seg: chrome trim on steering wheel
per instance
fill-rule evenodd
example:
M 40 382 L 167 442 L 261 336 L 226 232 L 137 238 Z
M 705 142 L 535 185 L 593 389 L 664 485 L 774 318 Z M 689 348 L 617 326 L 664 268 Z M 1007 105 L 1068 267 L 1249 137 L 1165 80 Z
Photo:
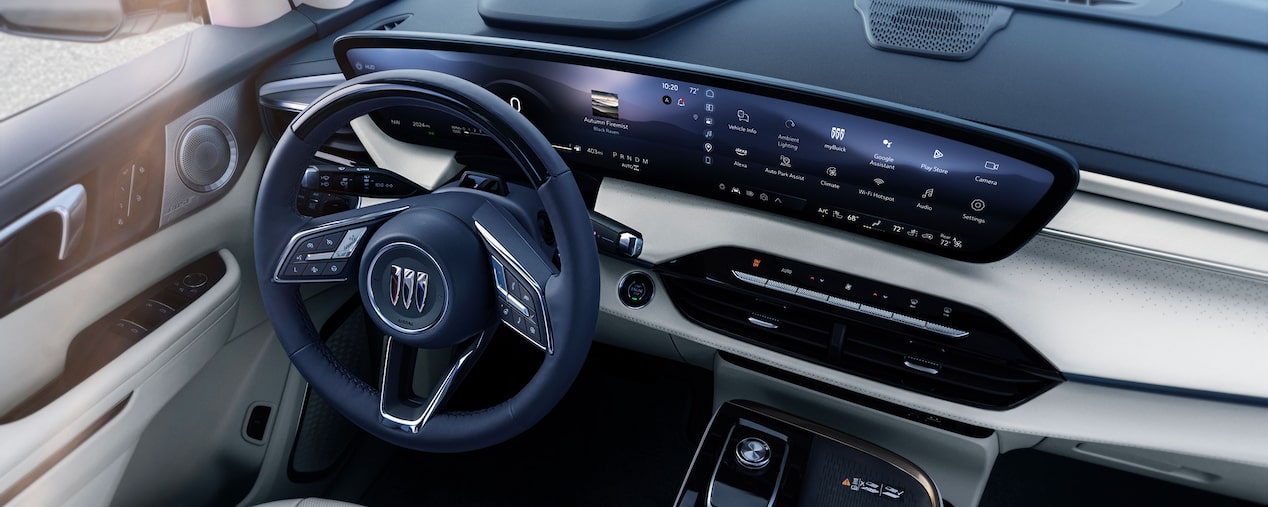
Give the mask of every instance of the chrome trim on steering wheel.
M 385 404 L 384 396 L 387 382 L 401 380 L 390 375 L 389 366 L 392 357 L 391 350 L 394 341 L 390 336 L 385 349 L 383 367 L 379 392 L 380 396 L 379 409 L 381 420 L 395 424 L 403 431 L 410 433 L 418 433 L 425 424 L 432 418 L 457 382 L 458 377 L 464 367 L 469 366 L 487 338 L 485 333 L 481 333 L 472 344 L 459 356 L 434 389 L 419 417 L 412 419 L 406 419 L 394 416 L 389 413 Z
M 549 355 L 553 355 L 554 351 L 549 312 L 546 306 L 543 291 L 534 278 L 530 276 L 528 272 L 490 232 L 477 220 L 473 222 L 477 231 L 494 252 L 497 259 L 503 266 L 508 266 L 522 279 L 526 281 L 531 289 L 541 314 L 542 320 L 539 324 L 543 343 L 539 342 L 508 323 L 508 327 L 537 347 L 542 349 Z M 498 295 L 507 299 L 509 304 L 516 307 L 524 307 L 502 288 L 498 287 Z

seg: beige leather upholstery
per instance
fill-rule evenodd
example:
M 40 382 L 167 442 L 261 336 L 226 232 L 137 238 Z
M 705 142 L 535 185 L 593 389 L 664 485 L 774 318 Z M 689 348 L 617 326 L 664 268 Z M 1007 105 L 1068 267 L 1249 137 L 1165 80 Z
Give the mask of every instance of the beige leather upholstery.
M 295 499 L 279 500 L 259 505 L 256 507 L 362 507 L 360 505 L 341 501 L 318 498 L 303 498 L 301 499 Z

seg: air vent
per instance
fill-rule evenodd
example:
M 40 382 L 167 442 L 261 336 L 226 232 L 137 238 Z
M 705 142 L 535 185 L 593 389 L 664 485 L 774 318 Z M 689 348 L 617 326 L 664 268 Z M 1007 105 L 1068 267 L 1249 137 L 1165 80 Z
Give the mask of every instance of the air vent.
M 834 366 L 852 373 L 949 400 L 986 408 L 1008 408 L 1048 388 L 1061 377 L 1054 372 L 943 345 L 888 333 L 865 330 L 847 334 L 842 346 L 841 361 Z
M 834 320 L 830 317 L 773 299 L 736 291 L 722 284 L 666 279 L 667 290 L 671 290 L 675 303 L 687 317 L 712 329 L 734 336 L 742 336 L 760 344 L 777 346 L 781 349 L 805 357 L 828 357 Z
M 366 30 L 377 31 L 389 31 L 393 30 L 406 20 L 412 16 L 412 14 L 402 14 L 380 21 L 374 23 Z
M 716 250 L 695 254 L 657 267 L 669 298 L 684 317 L 709 329 L 767 348 L 852 374 L 954 402 L 982 408 L 1000 410 L 1015 407 L 1064 380 L 1050 364 L 1002 324 L 979 311 L 961 306 L 954 311 L 972 314 L 968 336 L 957 338 L 926 332 L 894 320 L 845 309 L 794 294 L 783 281 L 777 288 L 757 287 L 750 282 L 725 275 L 732 259 L 757 257 L 781 270 L 799 274 L 806 280 L 842 279 L 843 275 L 760 254 L 746 253 L 735 255 L 733 249 L 717 249 L 727 251 L 719 255 Z M 851 285 L 865 285 L 881 293 L 891 290 L 877 282 L 852 276 Z

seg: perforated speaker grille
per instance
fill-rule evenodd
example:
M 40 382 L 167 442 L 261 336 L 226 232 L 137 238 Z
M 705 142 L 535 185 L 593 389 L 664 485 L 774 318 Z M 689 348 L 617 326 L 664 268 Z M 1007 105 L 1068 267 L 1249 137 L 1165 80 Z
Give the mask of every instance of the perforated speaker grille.
M 201 119 L 190 124 L 181 135 L 177 147 L 177 158 L 178 172 L 183 182 L 191 189 L 202 192 L 212 191 L 224 185 L 232 175 L 232 170 L 236 162 L 236 148 L 231 132 L 219 122 L 209 119 Z
M 855 0 L 855 7 L 862 14 L 869 42 L 875 48 L 947 59 L 964 60 L 974 56 L 994 32 L 1006 26 L 1012 12 L 1011 8 L 966 0 Z

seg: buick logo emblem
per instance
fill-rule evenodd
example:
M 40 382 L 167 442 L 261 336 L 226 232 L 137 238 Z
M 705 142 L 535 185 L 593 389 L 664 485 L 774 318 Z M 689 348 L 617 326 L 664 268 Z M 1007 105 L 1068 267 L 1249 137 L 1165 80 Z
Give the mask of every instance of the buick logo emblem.
M 440 320 L 448 306 L 448 291 L 445 274 L 433 257 L 416 245 L 399 242 L 385 245 L 371 258 L 360 287 L 367 306 L 372 309 L 380 324 L 400 333 L 415 334 L 429 329 Z
M 394 264 L 390 266 L 391 272 L 387 293 L 392 306 L 408 310 L 415 309 L 420 313 L 425 309 L 428 284 L 428 274 Z

